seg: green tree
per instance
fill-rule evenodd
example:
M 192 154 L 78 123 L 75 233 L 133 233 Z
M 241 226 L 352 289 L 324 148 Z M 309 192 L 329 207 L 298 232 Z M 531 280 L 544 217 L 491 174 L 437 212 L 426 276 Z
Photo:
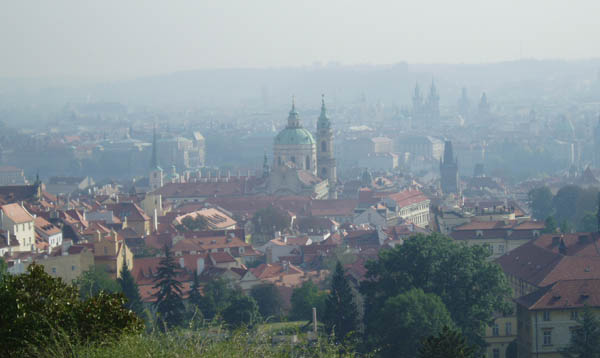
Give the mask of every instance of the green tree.
M 221 314 L 225 308 L 227 308 L 237 292 L 232 288 L 228 282 L 222 279 L 216 279 L 207 283 L 203 288 L 203 295 L 198 299 L 198 303 L 197 305 L 206 319 L 212 319 Z
M 591 309 L 586 307 L 580 320 L 578 320 L 579 326 L 572 332 L 570 344 L 561 352 L 563 356 L 570 358 L 600 358 L 600 320 L 592 313 Z
M 577 230 L 583 232 L 596 232 L 598 229 L 597 218 L 595 213 L 588 213 L 583 216 L 578 225 Z
M 575 185 L 568 185 L 561 188 L 553 199 L 553 205 L 556 211 L 556 217 L 559 222 L 568 221 L 572 225 L 575 221 L 577 215 L 578 209 L 578 203 L 582 194 L 582 189 Z
M 317 286 L 311 281 L 306 281 L 301 286 L 294 289 L 291 298 L 291 302 L 290 319 L 295 320 L 312 320 L 312 309 L 313 307 L 317 308 L 317 314 L 319 315 L 323 313 L 325 308 L 325 301 L 327 297 L 326 293 L 319 290 Z
M 182 219 L 181 224 L 177 225 L 177 229 L 181 231 L 201 231 L 206 230 L 209 228 L 207 219 L 203 216 L 199 215 L 195 218 L 189 216 Z
M 345 271 L 342 266 L 342 264 L 338 261 L 333 275 L 330 293 L 326 299 L 325 308 L 322 321 L 325 323 L 327 333 L 334 333 L 337 341 L 342 341 L 348 337 L 352 333 L 358 331 L 359 315 L 357 307 L 351 287 L 345 275 Z
M 286 212 L 272 206 L 266 207 L 268 208 L 258 210 L 252 217 L 252 223 L 254 227 L 254 233 L 272 237 L 276 231 L 282 231 L 290 226 L 290 217 Z
M 0 283 L 4 277 L 4 276 L 8 275 L 8 266 L 4 259 L 0 258 Z
M 121 288 L 117 282 L 110 275 L 106 267 L 102 266 L 92 265 L 88 270 L 83 272 L 75 281 L 75 283 L 79 289 L 81 298 L 84 299 L 97 295 L 102 291 L 109 293 L 116 293 L 121 291 Z
M 168 328 L 181 325 L 183 321 L 184 306 L 182 298 L 182 284 L 178 281 L 176 277 L 179 272 L 178 266 L 169 247 L 165 245 L 164 252 L 165 256 L 160 261 L 157 271 L 157 275 L 154 280 L 155 284 L 153 288 L 158 290 L 153 296 L 157 299 L 154 304 L 156 311 L 160 329 L 168 329 Z
M 419 347 L 422 338 L 439 333 L 446 326 L 454 326 L 449 313 L 441 299 L 436 295 L 431 293 L 427 294 L 420 289 L 412 289 L 407 292 L 387 299 L 379 314 L 378 320 L 381 324 L 376 328 L 376 333 L 370 337 L 371 343 L 380 348 L 381 356 L 386 357 L 402 357 L 411 358 L 415 356 Z
M 453 321 L 463 332 L 469 341 L 482 347 L 486 344 L 482 338 L 486 325 L 491 323 L 495 312 L 507 312 L 511 310 L 508 301 L 511 292 L 504 274 L 496 263 L 488 261 L 489 251 L 480 245 L 471 247 L 453 242 L 451 238 L 438 234 L 425 235 L 419 234 L 406 241 L 403 245 L 380 252 L 378 261 L 370 261 L 366 264 L 367 278 L 361 285 L 361 291 L 365 297 L 365 321 L 367 335 L 371 335 L 379 325 L 380 311 L 388 298 L 396 296 L 413 288 L 420 288 L 426 293 L 434 293 L 440 297 L 449 311 Z
M 556 221 L 553 216 L 548 216 L 545 220 L 545 227 L 543 231 L 543 233 L 556 233 L 556 232 L 558 228 Z
M 282 314 L 282 304 L 281 297 L 277 288 L 273 283 L 265 283 L 264 284 L 260 284 L 253 287 L 250 292 L 251 297 L 255 300 L 258 305 L 259 312 L 264 319 L 268 319 L 270 317 L 279 318 Z
M 126 307 L 136 313 L 140 317 L 144 317 L 144 307 L 141 298 L 138 286 L 129 269 L 124 259 L 121 271 L 121 277 L 117 279 L 121 291 L 127 299 Z
M 532 210 L 532 218 L 539 220 L 543 220 L 548 217 L 552 215 L 554 210 L 553 201 L 553 197 L 552 193 L 548 187 L 544 186 L 530 190 L 528 194 L 528 201 L 530 206 Z
M 442 331 L 437 335 L 431 336 L 424 340 L 422 343 L 417 356 L 419 358 L 476 358 L 476 351 L 475 347 L 468 345 L 464 336 L 459 331 L 453 330 L 445 326 Z
M 235 296 L 230 302 L 228 307 L 224 309 L 222 315 L 225 322 L 232 327 L 247 326 L 251 326 L 260 319 L 260 315 L 256 301 L 251 297 L 240 293 L 235 295 Z
M 518 358 L 518 350 L 517 339 L 514 340 L 508 344 L 506 351 L 506 358 Z
M 133 312 L 124 308 L 125 298 L 120 294 L 109 294 L 103 291 L 85 300 L 81 300 L 76 286 L 64 283 L 60 278 L 53 278 L 45 272 L 43 267 L 34 263 L 29 266 L 26 273 L 18 275 L 10 275 L 0 282 L 0 357 L 22 357 L 37 356 L 36 352 L 30 350 L 39 347 L 47 347 L 59 340 L 68 339 L 71 345 L 104 341 L 109 338 L 115 338 L 124 332 L 138 332 L 142 327 L 141 321 Z

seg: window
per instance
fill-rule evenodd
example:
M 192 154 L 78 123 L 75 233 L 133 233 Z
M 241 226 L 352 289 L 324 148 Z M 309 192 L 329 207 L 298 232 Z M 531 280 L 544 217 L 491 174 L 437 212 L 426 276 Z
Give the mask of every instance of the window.
M 291 158 L 291 162 L 293 163 L 297 163 L 296 162 L 295 156 L 292 156 Z
M 500 253 L 504 253 L 505 249 L 503 244 L 500 244 L 498 247 L 498 249 Z
M 543 345 L 552 345 L 552 331 L 550 330 L 544 330 L 543 333 Z
M 278 158 L 278 165 L 281 166 L 282 164 L 282 159 L 280 155 Z
M 492 357 L 495 358 L 500 358 L 500 350 L 498 348 L 494 348 L 492 351 Z
M 73 264 L 71 268 L 73 272 L 74 271 L 76 270 L 76 266 L 74 265 Z
M 571 320 L 578 320 L 578 311 L 574 310 L 572 311 L 571 312 Z
M 56 274 L 56 268 L 54 267 L 52 267 L 51 272 L 54 274 Z
M 327 146 L 326 141 L 323 141 L 321 144 L 321 148 L 323 152 L 327 151 Z
M 505 325 L 505 335 L 508 336 L 512 335 L 512 323 L 510 322 L 506 322 Z
M 543 314 L 543 321 L 548 321 L 552 320 L 550 318 L 550 311 L 544 311 Z
M 104 255 L 107 255 L 108 253 L 107 247 L 105 247 L 103 248 L 104 252 Z
M 492 335 L 495 336 L 499 336 L 499 328 L 498 324 L 494 323 L 494 325 L 492 327 Z
M 307 170 L 309 170 L 311 166 L 310 165 L 310 156 L 306 156 L 306 164 L 305 166 Z

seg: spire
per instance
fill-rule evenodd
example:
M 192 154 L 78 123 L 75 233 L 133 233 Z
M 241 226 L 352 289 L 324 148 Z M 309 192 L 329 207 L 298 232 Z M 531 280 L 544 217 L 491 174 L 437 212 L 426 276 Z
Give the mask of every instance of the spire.
M 453 149 L 451 141 L 446 141 L 445 143 L 444 150 L 444 154 L 443 163 L 445 164 L 449 164 L 454 162 L 454 158 Z
M 159 168 L 158 158 L 157 151 L 157 145 L 156 128 L 156 124 L 154 124 L 153 129 L 153 133 L 152 152 L 151 165 L 151 169 L 154 169 Z
M 292 96 L 292 105 L 288 118 L 288 123 L 287 127 L 290 128 L 299 128 L 300 124 L 299 119 L 300 121 L 299 114 L 295 108 L 295 96 Z
M 317 126 L 319 128 L 329 128 L 330 126 L 330 121 L 328 116 L 324 98 L 324 94 L 322 94 L 322 100 L 321 111 L 320 115 L 318 119 Z

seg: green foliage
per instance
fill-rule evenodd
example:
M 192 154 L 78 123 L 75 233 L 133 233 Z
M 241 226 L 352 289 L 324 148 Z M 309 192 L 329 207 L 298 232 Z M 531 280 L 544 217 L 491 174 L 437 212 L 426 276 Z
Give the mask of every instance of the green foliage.
M 572 228 L 577 226 L 581 223 L 584 216 L 590 212 L 596 212 L 597 208 L 597 197 L 598 191 L 593 188 L 583 189 L 575 185 L 568 185 L 561 188 L 553 199 L 553 204 L 556 211 L 556 215 L 557 221 L 561 222 L 561 228 L 562 232 L 570 232 Z M 566 226 L 562 224 L 564 222 L 566 222 Z
M 75 281 L 76 286 L 79 288 L 79 292 L 82 299 L 85 299 L 96 295 L 103 291 L 111 293 L 116 293 L 121 291 L 121 288 L 117 282 L 110 275 L 106 267 L 93 265 L 88 270 L 83 272 Z
M 236 295 L 236 291 L 230 286 L 228 282 L 222 279 L 216 279 L 207 283 L 203 288 L 203 295 L 196 299 L 196 305 L 200 310 L 205 318 L 210 320 L 221 314 L 230 304 L 232 300 Z
M 579 231 L 586 232 L 596 232 L 598 229 L 597 219 L 595 213 L 586 213 L 581 219 L 577 226 L 577 230 Z
M 378 317 L 379 324 L 371 338 L 371 343 L 378 347 L 383 357 L 402 357 L 411 358 L 415 356 L 419 347 L 422 338 L 439 333 L 445 326 L 454 326 L 449 313 L 441 299 L 436 295 L 431 293 L 427 294 L 420 289 L 412 289 L 407 292 L 387 299 Z
M 8 275 L 8 266 L 4 259 L 0 258 L 0 283 L 4 277 L 4 276 Z
M 563 356 L 570 358 L 600 358 L 600 320 L 592 313 L 591 309 L 586 308 L 583 313 L 582 318 L 578 320 L 579 326 L 576 328 L 571 336 L 570 344 L 561 352 Z
M 274 284 L 270 283 L 263 284 L 260 284 L 253 287 L 250 292 L 251 297 L 257 302 L 259 311 L 262 317 L 266 319 L 271 317 L 278 318 L 282 316 L 282 301 L 279 292 Z
M 252 218 L 252 223 L 254 227 L 254 233 L 256 233 L 272 237 L 276 231 L 282 231 L 290 226 L 290 217 L 286 212 L 280 209 L 271 206 L 257 211 Z
M 506 358 L 518 358 L 518 346 L 517 339 L 516 339 L 509 343 L 509 345 L 507 346 L 506 353 Z
M 308 281 L 303 283 L 300 287 L 295 288 L 292 293 L 291 300 L 290 320 L 305 320 L 312 321 L 312 308 L 317 307 L 317 315 L 323 314 L 325 307 L 325 301 L 327 297 L 326 293 L 319 290 L 317 286 L 312 281 Z
M 366 265 L 368 278 L 361 285 L 361 291 L 365 297 L 365 320 L 367 337 L 372 339 L 380 324 L 381 310 L 388 299 L 416 288 L 422 289 L 425 293 L 433 293 L 440 297 L 447 308 L 453 321 L 464 333 L 469 341 L 483 347 L 485 344 L 482 338 L 486 325 L 490 323 L 495 312 L 507 312 L 511 309 L 507 299 L 510 297 L 510 289 L 503 273 L 498 265 L 487 260 L 490 252 L 480 245 L 471 247 L 453 242 L 450 238 L 437 234 L 426 235 L 419 234 L 406 241 L 403 245 L 379 253 L 379 261 L 369 261 Z
M 67 357 L 104 358 L 122 357 L 127 358 L 146 358 L 150 357 L 173 358 L 220 358 L 227 357 L 260 358 L 287 358 L 294 357 L 317 358 L 351 358 L 356 356 L 354 352 L 340 353 L 338 346 L 324 339 L 311 343 L 301 336 L 297 344 L 291 344 L 288 338 L 277 344 L 272 343 L 274 336 L 262 333 L 241 329 L 226 335 L 222 331 L 207 332 L 203 331 L 193 332 L 174 331 L 160 334 L 156 333 L 145 335 L 133 335 L 125 336 L 120 340 L 100 346 L 93 346 L 77 347 L 71 351 L 39 355 L 45 358 L 54 358 L 58 356 Z
M 558 228 L 556 221 L 553 216 L 548 216 L 545 220 L 545 227 L 543 231 L 543 233 L 556 233 L 556 232 Z
M 466 342 L 465 337 L 458 331 L 452 330 L 445 326 L 442 331 L 438 335 L 429 337 L 423 341 L 418 353 L 417 358 L 476 358 L 476 351 L 475 347 L 469 346 Z
M 202 231 L 208 229 L 208 223 L 207 219 L 203 216 L 198 215 L 195 219 L 189 216 L 182 219 L 181 224 L 177 225 L 177 229 L 181 231 Z
M 97 342 L 114 337 L 126 332 L 135 332 L 141 329 L 141 322 L 133 312 L 123 308 L 126 299 L 120 294 L 110 294 L 103 291 L 85 300 L 80 300 L 77 288 L 73 285 L 64 283 L 61 279 L 49 276 L 41 265 L 31 264 L 24 274 L 6 277 L 0 284 L 0 356 L 17 356 L 21 357 L 36 356 L 35 348 L 50 344 L 52 340 L 68 336 L 72 343 Z
M 167 245 L 164 249 L 165 256 L 160 261 L 157 271 L 157 275 L 154 281 L 156 285 L 152 288 L 159 290 L 153 295 L 156 299 L 154 306 L 156 310 L 157 320 L 161 329 L 167 329 L 172 327 L 181 325 L 183 322 L 183 316 L 185 309 L 182 298 L 182 285 L 176 278 L 179 270 L 171 251 Z
M 352 289 L 346 277 L 342 264 L 338 261 L 333 275 L 330 293 L 326 299 L 325 310 L 322 321 L 325 323 L 327 333 L 334 333 L 337 341 L 342 341 L 350 336 L 354 332 L 358 332 L 359 316 Z
M 537 220 L 543 220 L 548 217 L 552 215 L 554 210 L 553 201 L 553 195 L 548 187 L 544 186 L 530 190 L 528 194 L 528 201 L 532 211 L 532 217 Z
M 117 279 L 117 283 L 119 284 L 120 288 L 127 300 L 125 307 L 131 310 L 136 313 L 139 317 L 143 317 L 145 313 L 138 286 L 133 277 L 124 259 L 121 271 L 121 277 Z
M 258 306 L 256 302 L 252 297 L 241 294 L 237 294 L 230 302 L 227 308 L 223 311 L 222 315 L 224 320 L 230 327 L 253 326 L 260 318 L 260 314 L 258 310 Z

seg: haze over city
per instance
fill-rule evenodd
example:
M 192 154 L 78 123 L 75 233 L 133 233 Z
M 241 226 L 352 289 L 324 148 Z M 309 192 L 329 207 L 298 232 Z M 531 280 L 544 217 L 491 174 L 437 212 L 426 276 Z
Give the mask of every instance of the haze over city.
M 285 1 L 4 1 L 0 6 L 0 278 L 0 357 L 103 357 L 386 358 L 590 358 L 600 356 L 600 50 L 600 2 L 596 1 Z

